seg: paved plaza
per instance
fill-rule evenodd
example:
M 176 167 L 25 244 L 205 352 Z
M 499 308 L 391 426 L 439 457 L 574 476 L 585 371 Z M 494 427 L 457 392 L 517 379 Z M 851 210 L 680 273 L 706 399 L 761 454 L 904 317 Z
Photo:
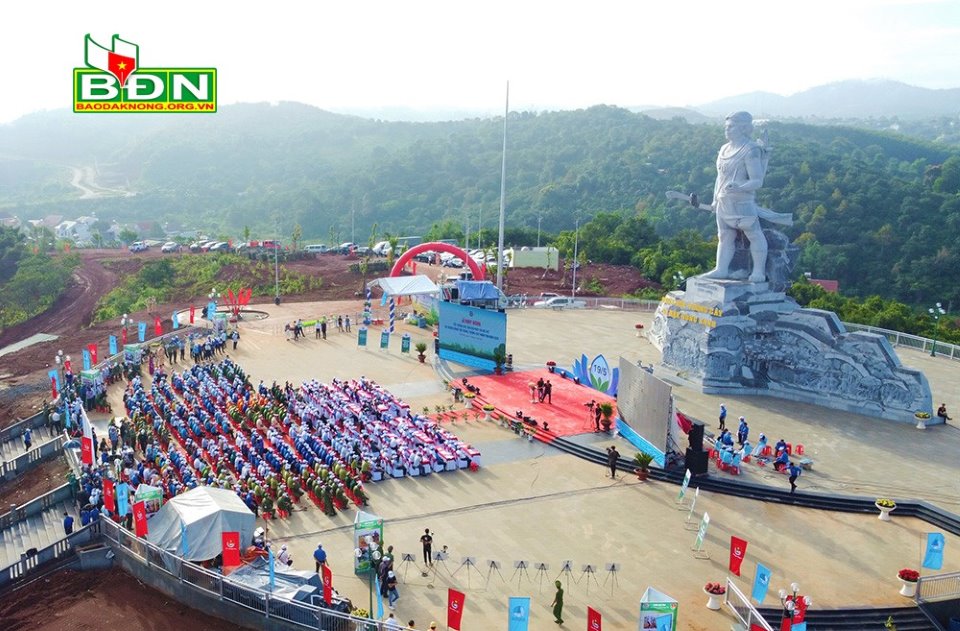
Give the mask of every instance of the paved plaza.
M 698 498 L 695 520 L 705 511 L 712 517 L 705 546 L 711 558 L 695 559 L 691 551 L 696 533 L 683 528 L 686 514 L 675 507 L 678 486 L 624 476 L 612 481 L 604 468 L 537 442 L 529 443 L 491 422 L 459 421 L 450 429 L 482 451 L 484 464 L 477 472 L 461 471 L 369 484 L 370 511 L 384 518 L 386 542 L 420 560 L 419 536 L 427 526 L 434 532 L 434 550 L 448 545 L 449 559 L 424 578 L 420 564 L 397 562 L 401 596 L 395 612 L 402 623 L 412 619 L 421 630 L 435 619 L 444 628 L 447 586 L 466 591 L 465 628 L 504 628 L 508 596 L 532 597 L 531 630 L 556 628 L 550 613 L 555 578 L 565 581 L 565 628 L 584 628 L 588 605 L 600 611 L 607 629 L 636 629 L 640 596 L 649 585 L 679 600 L 680 629 L 728 629 L 733 617 L 705 609 L 704 583 L 725 579 L 731 534 L 750 542 L 738 587 L 748 595 L 758 560 L 774 571 L 766 606 L 776 603 L 776 590 L 798 581 L 817 607 L 907 604 L 898 593 L 897 570 L 919 566 L 923 533 L 936 529 L 911 517 L 881 523 L 874 514 L 833 513 L 758 502 L 704 492 Z M 764 397 L 717 397 L 674 385 L 677 408 L 715 428 L 718 405 L 725 402 L 731 419 L 746 416 L 754 438 L 763 431 L 772 443 L 780 438 L 803 445 L 816 464 L 798 480 L 799 490 L 879 497 L 922 498 L 956 513 L 960 504 L 960 479 L 956 463 L 960 431 L 951 425 L 926 429 Z M 358 311 L 358 302 L 344 303 L 300 303 L 267 308 L 271 317 L 242 324 L 239 349 L 230 353 L 256 382 L 293 382 L 367 376 L 404 398 L 414 410 L 452 402 L 432 362 L 418 363 L 415 352 L 401 356 L 397 340 L 389 352 L 357 348 L 355 336 L 330 330 L 327 340 L 286 341 L 283 322 Z M 657 364 L 660 353 L 635 333 L 635 323 L 649 324 L 653 314 L 611 310 L 559 312 L 529 309 L 508 313 L 508 347 L 517 368 L 540 367 L 549 359 L 568 367 L 581 353 Z M 271 539 L 289 544 L 297 569 L 313 569 L 311 553 L 319 541 L 329 553 L 336 588 L 360 606 L 367 607 L 367 585 L 352 574 L 352 509 L 329 518 L 307 501 L 287 520 L 269 522 Z M 955 389 L 960 365 L 913 351 L 899 351 L 903 362 L 928 374 L 936 405 L 943 401 L 960 420 L 960 397 Z M 748 463 L 742 478 L 788 489 L 786 477 Z M 960 541 L 948 534 L 944 571 L 960 571 Z M 596 443 L 599 449 L 615 442 L 624 457 L 636 452 L 624 441 L 592 434 L 577 440 Z M 428 332 L 400 324 L 398 333 L 406 332 L 433 345 Z M 659 366 L 654 374 L 677 383 L 669 371 Z M 573 560 L 573 573 L 561 575 L 563 561 Z M 527 573 L 514 570 L 515 561 L 529 561 Z M 462 564 L 464 557 L 475 557 L 477 568 Z M 582 571 L 586 563 L 598 568 L 594 576 Z M 608 563 L 618 563 L 616 575 L 605 571 Z M 490 569 L 489 560 L 500 561 L 500 572 Z M 537 573 L 535 563 L 546 563 L 550 569 Z M 114 391 L 114 410 L 122 409 Z

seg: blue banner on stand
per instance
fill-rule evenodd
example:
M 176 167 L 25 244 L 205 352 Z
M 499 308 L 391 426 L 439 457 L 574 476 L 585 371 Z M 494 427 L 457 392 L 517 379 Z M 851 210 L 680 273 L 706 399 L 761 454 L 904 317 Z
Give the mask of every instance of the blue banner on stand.
M 138 336 L 141 343 L 145 341 L 146 330 L 146 326 L 147 326 L 145 322 L 138 322 Z
M 83 370 L 91 370 L 91 355 L 87 349 L 82 350 L 82 354 Z
M 172 328 L 175 330 L 179 328 L 179 320 L 177 316 L 177 312 L 175 311 L 174 310 L 172 317 Z
M 757 563 L 756 573 L 751 594 L 751 598 L 759 604 L 762 604 L 766 596 L 769 586 L 771 575 L 771 570 L 759 563 Z
M 268 548 L 268 555 L 269 577 L 269 585 L 272 592 L 275 587 L 276 580 L 275 577 L 275 557 L 273 553 L 271 548 Z
M 68 430 L 71 428 L 72 424 L 69 407 L 69 402 L 64 403 L 65 422 L 65 426 Z M 66 398 L 61 395 L 61 401 L 67 401 Z
M 116 486 L 116 502 L 118 515 L 122 517 L 129 513 L 129 492 L 127 483 L 121 483 Z
M 378 576 L 374 574 L 373 578 L 375 586 L 375 590 L 378 595 L 377 598 L 377 619 L 382 619 L 384 614 L 382 598 L 380 595 L 381 591 L 380 584 Z
M 388 349 L 389 345 L 389 341 L 390 335 L 388 331 L 382 331 L 380 339 L 380 349 Z
M 508 631 L 528 631 L 530 612 L 530 598 L 526 597 L 509 597 L 509 622 Z
M 207 304 L 207 319 L 213 320 L 216 313 L 216 303 L 212 301 Z
M 926 550 L 922 565 L 923 568 L 938 570 L 942 569 L 945 543 L 945 536 L 941 533 L 934 532 L 932 533 L 927 533 L 927 541 Z
M 116 355 L 118 352 L 117 340 L 116 336 L 111 335 L 109 338 L 109 351 L 111 355 Z
M 365 347 L 367 344 L 367 329 L 363 327 L 358 329 L 358 346 Z

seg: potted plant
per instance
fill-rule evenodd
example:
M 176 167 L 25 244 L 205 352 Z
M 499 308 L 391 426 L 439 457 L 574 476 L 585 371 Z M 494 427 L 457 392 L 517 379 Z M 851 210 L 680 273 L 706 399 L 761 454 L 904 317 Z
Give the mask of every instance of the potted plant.
M 637 323 L 636 325 L 635 323 L 636 336 L 638 337 L 642 337 L 642 333 L 641 333 L 645 326 L 641 323 Z
M 506 352 L 504 344 L 498 344 L 493 351 L 493 359 L 495 363 L 495 374 L 500 375 L 503 373 L 503 367 L 506 361 Z
M 464 409 L 469 409 L 472 407 L 476 394 L 473 392 L 468 391 L 463 394 L 464 405 Z
M 546 362 L 546 365 L 548 370 L 551 374 L 555 373 L 556 363 L 556 362 L 551 360 Z
M 601 423 L 604 431 L 609 432 L 612 425 L 612 417 L 614 409 L 612 404 L 608 402 L 602 402 L 600 406 L 602 416 Z
M 931 417 L 930 413 L 923 411 L 917 411 L 914 415 L 918 422 L 917 421 L 916 429 L 926 430 L 926 421 L 930 419 Z
M 636 467 L 634 471 L 639 480 L 643 481 L 647 480 L 649 473 L 649 468 L 653 458 L 651 454 L 643 452 L 639 452 L 634 456 L 634 460 Z
M 484 421 L 488 421 L 491 420 L 491 416 L 495 408 L 492 404 L 486 402 L 482 407 L 484 414 Z
M 878 518 L 882 521 L 891 521 L 890 514 L 892 511 L 896 509 L 896 503 L 892 500 L 884 498 L 880 498 L 875 501 L 875 506 L 879 509 L 880 513 Z
M 916 593 L 917 583 L 919 579 L 919 572 L 909 568 L 903 568 L 898 573 L 898 578 L 901 583 L 900 595 L 907 597 L 914 597 Z
M 426 358 L 425 352 L 427 348 L 427 344 L 424 342 L 418 342 L 415 344 L 415 348 L 418 353 L 418 359 L 420 363 L 424 363 Z
M 721 607 L 720 597 L 724 595 L 726 590 L 723 584 L 716 582 L 708 582 L 704 587 L 704 593 L 708 595 L 708 601 L 706 605 L 708 609 L 715 610 L 719 610 Z

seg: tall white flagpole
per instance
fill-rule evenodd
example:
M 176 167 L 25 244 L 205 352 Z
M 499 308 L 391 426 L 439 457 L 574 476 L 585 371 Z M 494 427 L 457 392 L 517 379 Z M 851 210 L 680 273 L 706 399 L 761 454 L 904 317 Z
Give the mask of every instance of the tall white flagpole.
M 509 109 L 509 81 L 507 81 L 506 88 L 505 113 L 504 116 L 501 185 L 499 225 L 497 268 L 496 285 L 498 290 L 502 291 L 504 257 L 504 234 L 505 212 L 505 194 L 506 160 L 507 126 L 507 120 Z

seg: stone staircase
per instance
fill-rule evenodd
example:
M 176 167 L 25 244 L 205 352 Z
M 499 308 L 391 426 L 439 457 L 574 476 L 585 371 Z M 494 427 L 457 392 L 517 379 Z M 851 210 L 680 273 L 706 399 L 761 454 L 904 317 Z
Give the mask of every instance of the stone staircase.
M 0 461 L 6 461 L 13 460 L 26 453 L 23 442 L 22 435 L 17 435 L 6 440 L 0 443 Z M 55 435 L 50 428 L 45 426 L 36 428 L 32 430 L 32 444 L 34 448 L 55 438 Z
M 0 568 L 5 568 L 19 561 L 23 553 L 30 549 L 34 548 L 38 550 L 51 545 L 65 536 L 62 523 L 64 511 L 70 513 L 75 519 L 74 527 L 75 531 L 81 527 L 75 502 L 71 498 L 52 505 L 42 511 L 17 522 L 0 531 Z

